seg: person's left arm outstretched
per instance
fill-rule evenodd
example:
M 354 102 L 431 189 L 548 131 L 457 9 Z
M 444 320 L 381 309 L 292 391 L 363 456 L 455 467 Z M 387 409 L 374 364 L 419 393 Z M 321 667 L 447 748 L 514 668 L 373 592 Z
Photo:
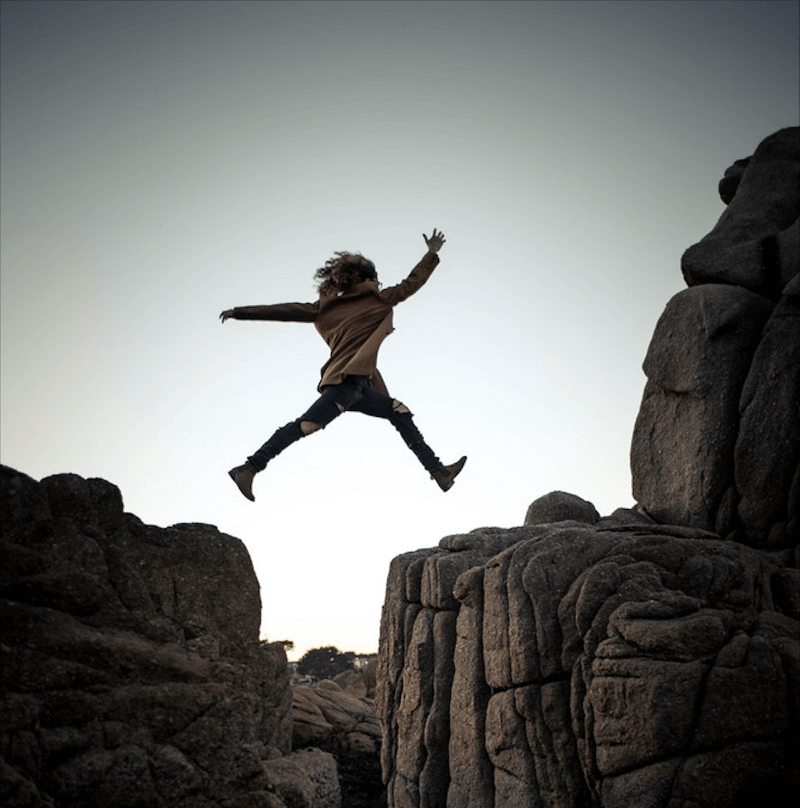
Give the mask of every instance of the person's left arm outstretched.
M 219 316 L 222 323 L 229 319 L 246 320 L 265 320 L 291 322 L 313 322 L 318 312 L 318 303 L 282 303 L 284 304 L 261 305 L 240 307 L 224 310 Z

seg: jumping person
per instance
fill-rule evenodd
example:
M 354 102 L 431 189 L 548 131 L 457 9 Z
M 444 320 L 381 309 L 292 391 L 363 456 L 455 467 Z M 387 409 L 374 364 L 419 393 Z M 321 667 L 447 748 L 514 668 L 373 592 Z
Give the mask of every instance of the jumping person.
M 430 239 L 423 234 L 428 250 L 406 279 L 396 286 L 382 289 L 373 263 L 358 253 L 338 252 L 314 273 L 320 298 L 314 303 L 292 303 L 232 308 L 222 312 L 220 318 L 223 323 L 228 319 L 312 322 L 331 350 L 330 358 L 322 369 L 318 399 L 302 416 L 280 428 L 242 465 L 232 469 L 229 474 L 245 497 L 254 502 L 252 486 L 255 475 L 264 469 L 269 461 L 294 442 L 325 427 L 344 411 L 354 411 L 389 420 L 443 491 L 448 491 L 467 460 L 466 456 L 448 466 L 444 465 L 425 441 L 406 406 L 390 396 L 376 365 L 378 352 L 382 342 L 392 331 L 392 309 L 418 290 L 428 280 L 439 261 L 438 253 L 445 241 L 443 234 L 434 229 Z

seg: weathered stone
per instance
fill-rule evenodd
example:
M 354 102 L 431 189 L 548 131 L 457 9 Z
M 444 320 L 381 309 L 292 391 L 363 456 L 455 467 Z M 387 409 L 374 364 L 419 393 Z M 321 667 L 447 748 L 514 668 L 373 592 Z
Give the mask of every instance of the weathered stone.
M 781 130 L 762 141 L 747 164 L 728 206 L 711 232 L 698 243 L 687 249 L 682 258 L 681 267 L 688 286 L 712 283 L 732 284 L 756 291 L 774 299 L 797 271 L 797 262 L 792 263 L 792 253 L 788 243 L 794 237 L 782 235 L 796 223 L 800 209 L 800 128 L 795 127 Z M 780 239 L 786 244 L 782 249 L 777 246 Z
M 419 777 L 426 760 L 425 737 L 425 727 L 433 700 L 433 676 L 435 651 L 433 632 L 434 610 L 425 607 L 417 615 L 403 667 L 402 687 L 396 715 L 397 738 L 394 753 L 394 772 L 390 772 L 389 780 L 383 770 L 390 798 L 396 806 L 420 805 Z
M 309 746 L 321 746 L 329 750 L 348 752 L 351 743 L 357 744 L 359 752 L 368 752 L 378 758 L 381 732 L 375 713 L 374 705 L 371 699 L 357 697 L 344 690 L 335 681 L 325 680 L 313 686 L 297 686 L 293 688 L 293 749 Z
M 668 806 L 708 806 L 712 808 L 739 808 L 745 806 L 766 804 L 778 808 L 792 808 L 796 802 L 796 774 L 792 777 L 791 770 L 796 767 L 796 762 L 789 759 L 786 746 L 780 743 L 742 741 L 720 750 L 713 750 L 689 756 L 678 770 L 672 782 L 672 795 Z
M 686 251 L 681 264 L 690 289 L 675 296 L 659 322 L 645 360 L 647 381 L 630 451 L 634 496 L 647 514 L 659 522 L 699 527 L 750 544 L 776 548 L 795 546 L 800 535 L 797 512 L 800 495 L 800 272 L 800 128 L 783 129 L 762 141 L 751 159 L 737 161 L 720 184 L 720 194 L 730 204 L 711 233 Z
M 343 806 L 347 808 L 378 808 L 385 803 L 380 763 L 381 728 L 375 713 L 374 700 L 376 663 L 372 662 L 364 668 L 342 672 L 332 680 L 324 680 L 312 686 L 297 686 L 293 688 L 293 749 L 317 747 L 333 755 L 337 766 Z
M 643 366 L 648 379 L 633 434 L 631 452 L 634 497 L 658 523 L 685 525 L 727 535 L 735 526 L 717 518 L 724 494 L 734 486 L 734 460 L 741 394 L 764 324 L 773 308 L 767 300 L 747 290 L 725 285 L 706 285 L 685 290 L 672 298 L 659 320 Z
M 671 805 L 670 798 L 676 773 L 681 763 L 680 757 L 670 760 L 656 763 L 636 769 L 630 772 L 604 778 L 600 789 L 602 805 L 617 808 L 660 808 L 666 805 Z
M 11 562 L 0 567 L 0 796 L 4 808 L 63 806 L 134 808 L 288 808 L 333 808 L 340 805 L 336 762 L 330 754 L 287 759 L 291 737 L 290 692 L 284 648 L 258 641 L 261 608 L 258 584 L 245 545 L 207 525 L 187 524 L 164 529 L 148 526 L 124 511 L 119 489 L 103 480 L 86 480 L 76 475 L 57 475 L 38 482 L 4 466 L 0 471 L 2 486 L 2 555 Z M 373 714 L 370 725 L 374 738 L 379 731 Z
M 723 178 L 719 181 L 718 190 L 720 198 L 726 205 L 730 204 L 736 193 L 740 184 L 745 171 L 750 162 L 750 157 L 737 160 L 724 172 Z
M 527 738 L 524 718 L 517 712 L 514 690 L 507 690 L 493 695 L 489 702 L 486 715 L 486 748 L 494 769 L 494 804 L 496 808 L 517 808 L 529 804 L 531 795 L 536 793 L 536 775 L 533 759 Z
M 421 588 L 422 568 L 426 558 L 437 553 L 435 549 L 407 553 L 393 559 L 389 569 L 386 588 L 386 596 L 382 612 L 381 627 L 381 652 L 379 656 L 375 704 L 377 715 L 392 716 L 398 711 L 403 689 L 403 667 L 412 638 L 413 627 L 421 610 Z M 394 754 L 397 728 L 395 720 L 383 724 L 383 741 L 381 749 L 381 762 L 385 781 L 395 769 Z
M 796 664 L 798 619 L 776 612 L 771 589 L 786 577 L 788 555 L 766 556 L 757 550 L 707 537 L 669 536 L 666 526 L 651 534 L 642 522 L 631 531 L 561 522 L 531 538 L 527 528 L 510 528 L 502 542 L 493 537 L 493 545 L 508 548 L 458 577 L 453 594 L 459 605 L 453 646 L 437 632 L 437 618 L 452 619 L 453 610 L 425 608 L 417 613 L 412 640 L 402 661 L 400 709 L 380 716 L 394 749 L 386 756 L 389 805 L 458 808 L 560 806 L 578 808 L 588 804 L 669 807 L 678 764 L 714 748 L 718 777 L 740 755 L 742 739 L 777 744 L 785 762 L 770 769 L 785 784 L 800 775 L 800 768 L 786 766 L 790 739 L 800 725 L 795 695 L 800 687 L 800 665 Z M 451 648 L 449 713 L 434 697 L 448 668 L 440 654 Z M 423 777 L 426 766 L 439 772 L 437 779 Z M 450 727 L 446 739 L 432 731 Z M 716 808 L 709 800 L 698 805 Z
M 483 612 L 483 587 L 484 567 L 476 567 L 460 575 L 453 594 L 461 602 L 456 625 L 456 640 L 453 659 L 453 677 L 451 701 L 451 729 L 448 746 L 449 770 L 452 776 L 447 801 L 449 806 L 493 805 L 492 765 L 486 750 L 486 714 L 491 691 L 485 680 L 482 634 Z
M 457 602 L 452 594 L 457 578 L 464 572 L 485 559 L 485 555 L 479 548 L 455 553 L 443 552 L 430 556 L 425 560 L 422 570 L 421 602 L 423 606 L 453 610 L 457 609 Z
M 426 757 L 419 775 L 420 790 L 424 796 L 424 801 L 432 805 L 441 804 L 446 801 L 449 779 L 448 750 L 451 722 L 450 714 L 456 617 L 454 612 L 447 610 L 435 613 L 432 630 L 434 658 L 431 701 L 423 732 Z
M 593 504 L 575 495 L 560 491 L 555 491 L 537 499 L 529 506 L 524 521 L 524 525 L 547 524 L 565 521 L 576 521 L 594 524 L 601 518 Z
M 800 289 L 793 293 L 784 295 L 767 321 L 742 391 L 740 406 L 740 419 L 734 454 L 735 485 L 739 498 L 737 513 L 741 528 L 738 537 L 750 544 L 764 544 L 774 546 L 792 546 L 800 541 L 800 420 L 798 414 L 800 403 Z M 794 285 L 800 287 L 800 274 Z
M 329 753 L 314 749 L 309 749 L 264 762 L 261 778 L 267 784 L 269 789 L 276 791 L 282 800 L 277 805 L 289 808 L 342 808 L 341 796 L 339 786 L 335 759 Z
M 373 700 L 375 695 L 377 668 L 377 657 L 358 669 L 346 670 L 335 676 L 333 680 L 338 686 L 348 694 L 356 698 Z
M 690 741 L 695 708 L 703 682 L 705 667 L 697 661 L 679 663 L 636 657 L 634 649 L 625 649 L 632 655 L 628 658 L 604 658 L 600 656 L 593 662 L 585 707 L 590 744 L 594 747 L 596 765 L 602 775 L 611 775 L 651 763 L 661 758 L 676 755 L 687 749 Z

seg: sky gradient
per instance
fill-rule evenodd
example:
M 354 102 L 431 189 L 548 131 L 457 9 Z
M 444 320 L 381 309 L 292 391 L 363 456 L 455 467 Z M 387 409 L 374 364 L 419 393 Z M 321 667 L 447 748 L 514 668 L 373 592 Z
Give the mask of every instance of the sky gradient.
M 318 644 L 374 652 L 388 564 L 394 556 L 481 526 L 519 526 L 532 499 L 556 489 L 592 500 L 602 515 L 632 504 L 628 447 L 645 380 L 640 367 L 656 322 L 669 298 L 683 288 L 679 255 L 708 232 L 724 209 L 715 188 L 726 167 L 779 128 L 798 124 L 798 2 L 772 2 L 568 2 L 74 2 L 3 2 L 1 25 L 1 461 L 37 479 L 60 472 L 105 478 L 121 488 L 127 509 L 151 525 L 206 522 L 246 542 L 262 587 L 264 636 L 296 642 L 295 656 Z M 389 424 L 352 413 L 286 451 L 255 479 L 255 505 L 242 498 L 226 473 L 311 403 L 327 349 L 310 324 L 219 322 L 218 312 L 234 306 L 315 299 L 312 274 L 336 250 L 359 250 L 375 262 L 383 285 L 398 283 L 426 251 L 422 236 L 435 226 L 446 234 L 440 265 L 424 289 L 394 310 L 396 331 L 382 347 L 379 365 L 391 393 L 408 405 L 425 437 L 446 463 L 468 454 L 466 470 L 446 495 L 438 490 Z

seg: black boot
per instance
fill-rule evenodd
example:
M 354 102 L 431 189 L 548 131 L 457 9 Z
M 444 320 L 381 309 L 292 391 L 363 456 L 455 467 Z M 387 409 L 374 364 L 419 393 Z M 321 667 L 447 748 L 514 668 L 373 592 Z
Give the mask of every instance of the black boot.
M 430 474 L 444 492 L 448 491 L 452 486 L 456 477 L 461 472 L 468 457 L 464 456 L 450 466 L 443 466 Z
M 256 501 L 252 491 L 252 485 L 254 477 L 257 472 L 256 468 L 249 462 L 228 471 L 229 475 L 236 484 L 243 495 L 251 501 Z

